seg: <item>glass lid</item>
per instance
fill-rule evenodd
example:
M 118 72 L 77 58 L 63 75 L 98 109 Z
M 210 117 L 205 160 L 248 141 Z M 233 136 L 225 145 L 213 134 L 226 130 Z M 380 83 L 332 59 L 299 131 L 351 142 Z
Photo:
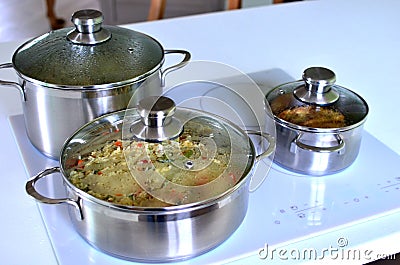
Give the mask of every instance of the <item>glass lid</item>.
M 336 78 L 334 72 L 326 68 L 320 67 L 312 67 L 305 70 L 301 80 L 280 85 L 272 90 L 266 95 L 266 99 L 270 105 L 273 115 L 277 120 L 290 126 L 299 127 L 330 129 L 333 128 L 346 128 L 356 126 L 364 122 L 368 113 L 368 106 L 364 99 L 357 94 L 350 90 L 335 84 Z
M 245 185 L 251 191 L 256 190 L 263 182 L 271 166 L 275 149 L 275 123 L 269 117 L 270 110 L 264 99 L 265 94 L 248 76 L 223 64 L 212 62 L 192 62 L 185 66 L 184 72 L 162 97 L 148 93 L 146 81 L 137 89 L 126 110 L 104 115 L 87 124 L 76 132 L 64 145 L 60 159 L 61 168 L 69 186 L 84 196 L 94 201 L 93 196 L 111 203 L 138 207 L 159 207 L 205 203 L 217 200 Z M 195 82 L 186 82 L 189 75 Z
M 102 26 L 103 18 L 102 13 L 96 10 L 80 10 L 73 14 L 72 20 L 76 28 L 66 28 L 50 32 L 29 41 L 18 48 L 13 57 L 14 68 L 27 79 L 32 79 L 32 81 L 42 83 L 47 86 L 89 88 L 94 86 L 101 87 L 110 87 L 110 84 L 124 84 L 141 80 L 158 70 L 162 65 L 164 58 L 164 50 L 160 43 L 151 37 L 142 33 L 116 26 Z
M 254 161 L 254 148 L 247 134 L 234 125 L 223 119 L 202 111 L 175 107 L 174 103 L 170 98 L 153 96 L 140 101 L 137 108 L 140 118 L 135 114 L 135 110 L 127 109 L 123 124 L 123 139 L 122 144 L 128 167 L 135 181 L 147 192 L 159 200 L 174 205 L 186 204 L 208 200 L 222 194 L 230 189 L 250 171 Z

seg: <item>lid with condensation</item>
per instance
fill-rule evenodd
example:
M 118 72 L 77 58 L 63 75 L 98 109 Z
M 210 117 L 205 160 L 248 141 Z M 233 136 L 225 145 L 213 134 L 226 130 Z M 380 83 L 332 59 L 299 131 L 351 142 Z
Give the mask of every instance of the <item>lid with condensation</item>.
M 101 12 L 96 10 L 80 10 L 73 14 L 72 20 L 76 28 L 66 28 L 49 32 L 31 40 L 19 47 L 13 56 L 13 65 L 19 75 L 28 80 L 47 86 L 61 88 L 100 88 L 126 84 L 142 80 L 158 70 L 159 70 L 164 60 L 164 50 L 160 43 L 148 35 L 128 29 L 116 26 L 102 26 L 103 16 Z

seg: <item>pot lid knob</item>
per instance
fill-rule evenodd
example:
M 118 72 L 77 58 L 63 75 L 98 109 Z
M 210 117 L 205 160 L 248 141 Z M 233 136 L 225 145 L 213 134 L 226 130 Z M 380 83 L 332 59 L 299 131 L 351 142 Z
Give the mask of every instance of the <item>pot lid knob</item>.
M 137 108 L 138 114 L 140 115 L 141 119 L 132 124 L 130 131 L 139 139 L 151 142 L 160 142 L 178 137 L 181 133 L 183 129 L 182 123 L 177 119 L 173 117 L 176 109 L 174 101 L 168 97 L 160 96 L 150 96 L 152 97 L 147 97 L 139 101 Z
M 75 29 L 67 34 L 67 38 L 72 42 L 76 44 L 93 45 L 104 42 L 111 38 L 111 32 L 103 27 L 102 29 L 103 16 L 101 12 L 97 10 L 87 9 L 75 12 L 72 16 L 71 21 L 75 25 Z
M 339 93 L 335 91 L 332 87 L 335 83 L 336 79 L 335 73 L 327 68 L 319 67 L 310 67 L 304 71 L 302 77 L 306 85 L 296 88 L 293 92 L 296 98 L 303 102 L 310 104 L 321 105 L 328 105 L 336 102 L 339 98 Z

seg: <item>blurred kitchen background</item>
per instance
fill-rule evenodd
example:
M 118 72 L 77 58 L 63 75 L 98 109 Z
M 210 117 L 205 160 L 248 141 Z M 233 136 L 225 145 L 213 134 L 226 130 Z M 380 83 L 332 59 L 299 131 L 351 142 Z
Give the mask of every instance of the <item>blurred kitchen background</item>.
M 17 41 L 24 40 L 28 38 L 35 37 L 51 30 L 47 14 L 46 0 L 0 0 L 0 42 Z M 96 9 L 102 11 L 105 19 L 105 24 L 112 25 L 118 25 L 143 21 L 147 21 L 151 0 L 55 0 L 55 14 L 66 21 L 65 27 L 72 26 L 70 19 L 73 12 L 83 9 Z M 166 18 L 210 12 L 228 10 L 229 0 L 203 0 L 199 1 L 189 0 L 167 0 L 165 7 L 164 18 Z M 261 5 L 266 5 L 284 1 L 264 0 L 242 0 L 242 8 L 246 8 Z

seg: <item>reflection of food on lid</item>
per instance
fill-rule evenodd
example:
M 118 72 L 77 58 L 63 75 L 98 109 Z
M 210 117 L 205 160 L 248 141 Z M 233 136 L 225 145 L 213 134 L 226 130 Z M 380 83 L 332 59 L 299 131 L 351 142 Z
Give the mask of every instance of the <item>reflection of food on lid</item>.
M 310 106 L 301 106 L 284 110 L 277 115 L 280 118 L 284 120 L 292 123 L 298 125 L 316 128 L 335 128 L 342 127 L 346 126 L 345 116 L 337 110 L 328 107 Z

